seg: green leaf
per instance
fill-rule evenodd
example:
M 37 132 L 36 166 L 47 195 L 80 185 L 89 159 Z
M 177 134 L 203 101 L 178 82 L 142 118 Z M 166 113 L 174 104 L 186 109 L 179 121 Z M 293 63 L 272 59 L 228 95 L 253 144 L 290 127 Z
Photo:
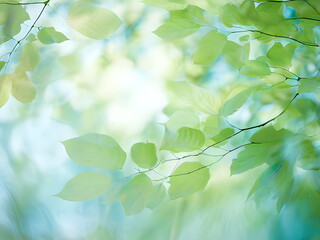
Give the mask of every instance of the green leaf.
M 256 181 L 250 191 L 247 198 L 250 198 L 260 187 L 265 188 L 276 175 L 277 174 L 279 174 L 279 170 L 283 167 L 283 163 L 280 163 L 280 162 L 271 166 L 261 174 L 259 178 Z
M 6 62 L 4 61 L 0 61 L 0 72 L 2 69 L 6 64 Z
M 152 183 L 148 176 L 144 174 L 141 174 L 135 177 L 129 182 L 122 187 L 117 198 L 122 205 L 123 205 L 126 215 L 128 216 L 137 214 L 147 207 L 152 193 Z
M 298 159 L 299 167 L 300 167 L 307 170 L 316 170 L 320 169 L 320 157 L 319 159 L 320 154 L 317 151 L 316 147 L 314 146 L 312 141 L 308 140 L 303 140 L 297 147 L 297 148 L 299 151 L 298 155 L 299 155 Z
M 258 58 L 254 60 L 250 60 L 246 62 L 244 66 L 241 68 L 240 73 L 245 76 L 250 77 L 260 77 L 267 76 L 271 74 L 271 72 L 267 63 L 265 57 L 258 57 Z
M 74 161 L 80 165 L 93 167 L 111 170 L 121 169 L 126 159 L 126 153 L 122 149 L 118 143 L 112 138 L 108 136 L 102 134 L 94 133 L 90 133 L 74 138 L 64 141 L 63 143 L 69 157 Z
M 68 15 L 67 21 L 70 26 L 75 30 L 81 34 L 89 38 L 100 40 L 108 37 L 114 33 L 118 29 L 122 23 L 118 16 L 111 11 L 103 8 L 91 6 L 85 2 L 77 1 L 71 5 Z
M 267 126 L 269 127 L 264 127 L 262 128 L 253 135 L 250 139 L 251 142 L 258 143 L 269 142 L 282 141 L 286 138 L 292 135 L 291 132 L 285 129 L 276 130 L 273 126 Z
M 131 148 L 131 155 L 133 162 L 135 162 L 139 167 L 147 169 L 153 168 L 157 163 L 158 160 L 156 152 L 156 147 L 154 143 L 145 143 L 142 142 L 134 144 Z
M 4 75 L 0 76 L 0 107 L 1 107 L 6 104 L 10 96 L 11 91 L 12 87 L 12 83 L 10 77 L 7 76 L 9 75 Z
M 35 98 L 36 94 L 36 90 L 34 86 L 28 78 L 28 77 L 25 72 L 21 71 L 18 71 L 14 73 L 9 75 L 8 76 L 8 77 L 12 83 L 12 88 L 11 92 L 14 97 L 19 101 L 22 103 L 28 103 L 32 101 Z
M 199 118 L 197 114 L 196 114 L 192 111 L 185 110 L 181 110 L 173 113 L 169 120 L 165 123 L 165 126 L 169 129 L 175 131 L 182 127 L 188 127 L 192 128 L 197 126 L 199 123 Z
M 204 144 L 205 142 L 205 136 L 200 130 L 187 127 L 183 127 L 179 129 L 177 133 L 175 133 L 166 128 L 165 135 L 163 141 L 162 140 L 161 150 L 168 150 L 174 152 L 188 152 L 200 149 Z
M 208 168 L 198 162 L 187 162 L 182 164 L 175 170 L 171 176 L 170 180 L 169 195 L 172 200 L 190 195 L 203 189 L 204 189 L 208 182 L 210 177 L 210 174 Z
M 320 77 L 313 77 L 315 78 L 302 79 L 301 78 L 300 83 L 298 91 L 300 93 L 311 93 L 316 91 L 320 86 Z
M 163 184 L 158 184 L 154 186 L 153 186 L 149 201 L 148 202 L 147 207 L 152 210 L 153 209 L 159 205 L 163 202 L 166 196 L 166 189 Z
M 224 46 L 224 47 L 223 51 L 224 57 L 228 63 L 228 64 L 237 69 L 239 69 L 243 67 L 243 66 L 248 60 L 250 49 L 250 44 L 246 44 L 243 46 L 240 45 L 232 41 L 229 41 L 227 40 Z
M 230 128 L 226 128 L 222 130 L 218 133 L 218 134 L 212 137 L 211 140 L 213 140 L 215 142 L 219 142 L 233 135 L 234 133 L 234 129 Z
M 278 42 L 276 42 L 269 50 L 266 55 L 270 64 L 274 66 L 280 66 L 285 68 L 289 68 L 291 65 L 291 61 L 295 52 L 295 50 L 298 45 L 295 43 L 290 43 L 285 46 Z
M 227 116 L 231 115 L 237 111 L 246 103 L 248 99 L 251 95 L 254 90 L 254 88 L 249 88 L 247 89 L 246 89 L 237 94 L 225 102 L 221 109 L 221 113 L 223 116 Z
M 184 38 L 196 32 L 200 27 L 200 25 L 194 22 L 192 19 L 185 15 L 176 13 L 172 16 L 161 26 L 156 30 L 153 32 L 160 37 L 168 40 L 172 40 L 182 38 Z
M 184 0 L 143 0 L 143 4 L 144 3 L 151 6 L 163 8 L 169 11 L 181 10 L 185 9 L 188 5 L 189 4 L 186 4 Z
M 1 4 L 0 11 L 0 43 L 6 42 L 7 41 L 11 39 L 21 31 L 21 24 L 26 21 L 30 19 L 30 17 L 26 10 L 23 6 L 15 5 L 13 5 Z M 9 2 L 11 1 L 7 1 L 5 2 Z
M 67 182 L 63 189 L 56 196 L 65 200 L 70 201 L 85 201 L 90 200 L 96 198 L 106 192 L 110 189 L 112 183 L 109 177 L 98 173 L 92 172 L 84 172 L 77 175 Z
M 46 27 L 41 29 L 40 29 L 37 35 L 38 38 L 40 42 L 44 43 L 42 44 L 47 44 L 60 43 L 65 41 L 69 39 L 62 33 L 57 31 L 56 31 L 54 27 Z
M 233 175 L 241 173 L 261 165 L 266 162 L 270 154 L 270 150 L 273 146 L 269 144 L 252 144 L 254 145 L 249 145 L 244 148 L 244 150 L 239 153 L 236 159 L 233 160 L 232 163 L 230 170 L 231 170 L 231 175 Z
M 227 39 L 225 35 L 221 34 L 215 30 L 213 30 L 208 33 L 201 39 L 197 50 L 196 51 L 194 58 L 194 62 L 195 64 L 204 65 L 210 65 L 215 62 L 216 59 L 220 56 L 222 52 Z
M 30 42 L 29 42 L 24 45 L 24 46 L 21 53 L 19 66 L 21 70 L 26 71 L 32 71 L 37 67 L 40 62 L 39 50 L 34 43 Z

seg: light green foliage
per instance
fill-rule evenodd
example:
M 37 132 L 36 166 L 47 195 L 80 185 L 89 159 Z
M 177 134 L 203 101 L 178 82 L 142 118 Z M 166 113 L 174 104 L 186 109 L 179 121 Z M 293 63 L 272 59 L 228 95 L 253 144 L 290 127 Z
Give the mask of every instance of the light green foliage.
M 158 28 L 158 29 L 153 32 L 160 37 L 168 40 L 172 40 L 182 38 L 184 38 L 196 32 L 200 27 L 200 25 L 195 21 L 196 19 L 190 13 L 191 10 L 187 9 L 188 10 L 180 11 L 173 11 L 169 19 L 167 19 L 165 23 Z
M 316 90 L 320 87 L 320 77 L 318 76 L 319 77 L 304 79 L 302 79 L 300 84 L 299 87 L 298 92 L 301 93 L 310 93 Z
M 168 150 L 174 152 L 190 152 L 196 150 L 200 148 L 204 145 L 205 141 L 205 137 L 204 135 L 200 130 L 192 128 L 186 127 L 180 127 L 177 132 L 174 132 L 168 129 L 166 129 L 164 138 L 162 142 L 161 149 L 164 150 Z
M 218 134 L 210 138 L 215 142 L 219 142 L 230 137 L 234 134 L 234 129 L 232 128 L 227 128 L 222 130 L 218 133 Z
M 2 75 L 0 78 L 0 107 L 1 107 L 5 104 L 6 104 L 10 96 L 12 87 L 12 83 L 10 77 L 9 79 L 8 75 Z
M 63 144 L 70 158 L 74 161 L 80 165 L 84 166 L 88 166 L 105 169 L 112 170 L 121 169 L 126 159 L 126 153 L 122 149 L 118 143 L 112 138 L 106 135 L 95 133 L 89 133 L 78 137 L 74 138 L 64 141 Z
M 42 44 L 47 44 L 60 43 L 65 41 L 69 39 L 62 33 L 57 31 L 52 27 L 45 27 L 47 28 L 43 28 L 38 32 L 37 36 L 40 42 L 44 43 Z
M 121 189 L 117 198 L 122 205 L 123 205 L 126 215 L 130 216 L 138 213 L 148 206 L 149 202 L 149 200 L 153 191 L 153 188 L 152 183 L 150 179 L 147 175 L 143 174 L 140 174 L 124 185 Z
M 210 174 L 208 168 L 197 162 L 187 162 L 182 164 L 174 171 L 170 180 L 169 195 L 172 200 L 179 198 L 184 197 L 204 189 L 208 182 L 210 177 Z
M 233 159 L 232 164 L 230 168 L 231 175 L 239 174 L 261 165 L 267 161 L 272 151 L 271 151 L 273 146 L 269 144 L 264 143 L 262 144 L 254 144 L 246 146 L 238 155 L 237 158 Z
M 131 148 L 131 155 L 132 159 L 138 166 L 142 168 L 149 169 L 155 166 L 156 165 L 158 160 L 156 152 L 156 147 L 154 143 L 145 143 L 141 142 L 139 143 L 135 143 Z
M 166 189 L 164 185 L 162 184 L 158 184 L 153 186 L 149 201 L 148 202 L 147 207 L 152 210 L 162 203 L 165 199 L 166 195 Z
M 248 89 L 246 89 L 237 94 L 225 102 L 221 109 L 221 113 L 223 116 L 227 116 L 231 115 L 237 111 L 240 107 L 244 105 L 252 93 L 254 89 L 250 88 Z
M 261 77 L 266 76 L 271 74 L 271 72 L 267 63 L 266 62 L 266 58 L 264 57 L 258 57 L 258 58 L 254 60 L 250 60 L 246 62 L 244 66 L 241 68 L 240 73 L 245 76 L 250 77 Z
M 24 71 L 32 71 L 37 67 L 40 62 L 40 58 L 37 47 L 36 47 L 34 43 L 30 42 L 26 44 L 25 44 L 22 50 L 20 58 L 20 68 Z
M 83 1 L 78 1 L 73 3 L 70 7 L 67 20 L 70 26 L 75 30 L 85 36 L 89 38 L 100 40 L 108 37 L 114 33 L 118 29 L 122 23 L 118 16 L 111 11 L 103 8 L 91 6 L 87 3 Z
M 290 43 L 285 46 L 278 42 L 276 42 L 269 50 L 266 55 L 270 64 L 274 66 L 279 66 L 287 68 L 291 66 L 291 61 L 294 54 L 295 48 L 296 50 L 297 44 L 295 43 Z
M 286 138 L 291 136 L 291 132 L 285 129 L 276 130 L 273 126 L 268 126 L 270 127 L 266 127 L 262 128 L 257 132 L 250 138 L 250 141 L 256 143 L 271 142 L 282 141 Z
M 319 19 L 319 0 L 298 1 L 230 0 L 226 1 L 192 0 L 143 0 L 135 10 L 135 1 L 113 1 L 109 3 L 89 0 L 33 3 L 16 1 L 0 1 L 0 38 L 1 48 L 6 50 L 0 55 L 0 106 L 6 104 L 11 95 L 22 103 L 35 102 L 22 107 L 13 101 L 13 115 L 35 117 L 38 109 L 54 99 L 53 117 L 67 123 L 75 131 L 114 131 L 108 124 L 109 105 L 118 107 L 122 101 L 113 102 L 113 85 L 117 94 L 118 73 L 129 75 L 144 72 L 150 73 L 150 84 L 155 75 L 163 80 L 168 91 L 168 104 L 162 112 L 170 119 L 150 134 L 149 126 L 141 132 L 142 138 L 152 141 L 134 143 L 128 153 L 132 162 L 126 162 L 126 153 L 112 137 L 96 133 L 85 134 L 62 142 L 71 160 L 82 166 L 98 168 L 102 171 L 107 170 L 112 178 L 99 173 L 89 172 L 82 173 L 71 179 L 57 196 L 68 201 L 86 201 L 106 193 L 106 206 L 113 212 L 113 201 L 117 199 L 122 205 L 126 215 L 136 215 L 146 208 L 153 210 L 165 200 L 183 198 L 181 202 L 188 203 L 189 196 L 205 188 L 210 179 L 210 168 L 222 175 L 226 166 L 231 159 L 230 175 L 239 175 L 240 182 L 255 182 L 249 194 L 266 207 L 270 202 L 275 204 L 278 211 L 289 211 L 288 216 L 299 211 L 295 227 L 307 222 L 314 230 L 319 224 L 320 161 L 319 142 L 320 138 Z M 69 36 L 77 32 L 86 37 L 103 41 L 89 41 L 92 45 L 85 45 L 89 39 L 73 36 L 70 49 L 62 49 L 58 44 L 69 39 L 64 34 L 55 30 L 56 19 L 61 8 L 68 16 L 63 31 Z M 56 97 L 55 83 L 48 87 L 46 83 L 57 80 L 66 93 Z M 172 235 L 159 238 L 177 239 L 185 236 L 176 234 L 179 221 L 175 219 Z M 122 21 L 112 10 L 120 14 L 124 21 L 119 36 L 105 40 L 120 28 Z M 114 129 L 121 141 L 136 137 Z M 134 239 L 159 239 L 150 235 L 150 230 L 146 236 L 129 236 Z M 217 192 L 225 186 L 215 186 L 213 181 L 212 192 L 224 201 Z M 302 236 L 306 231 L 301 231 L 300 239 L 314 239 L 313 234 Z M 217 211 L 216 198 L 210 199 L 210 205 Z M 120 91 L 126 101 L 131 99 L 130 93 Z M 5 134 L 16 127 L 9 122 L 7 131 L 1 131 Z M 8 159 L 17 155 L 25 155 L 18 152 L 8 154 Z M 290 239 L 294 234 L 290 232 L 290 237 L 282 235 L 278 239 Z M 154 33 L 161 38 L 146 38 Z M 206 199 L 200 198 L 201 210 Z M 49 48 L 49 43 L 58 46 Z M 149 63 L 150 57 L 156 61 Z M 16 141 L 4 139 L 9 143 Z
M 2 69 L 6 64 L 6 62 L 4 61 L 0 61 L 0 72 Z
M 226 40 L 226 36 L 220 33 L 215 30 L 212 30 L 203 37 L 200 41 L 196 52 L 194 58 L 194 62 L 195 64 L 204 65 L 209 65 L 215 62 L 222 52 L 227 39 Z
M 197 114 L 195 112 L 186 110 L 181 110 L 173 113 L 169 120 L 165 123 L 165 126 L 169 129 L 173 131 L 177 131 L 178 129 L 182 127 L 186 127 L 195 128 L 199 123 L 199 118 Z
M 72 201 L 85 201 L 90 200 L 96 198 L 101 195 L 108 191 L 112 183 L 109 177 L 98 173 L 92 172 L 84 172 L 77 175 L 67 182 L 63 189 L 56 196 L 65 200 Z
M 240 45 L 232 41 L 227 40 L 224 46 L 223 53 L 223 55 L 227 62 L 233 67 L 237 69 L 241 69 L 246 63 L 248 60 L 250 49 L 250 44 L 248 43 L 243 46 Z
M 169 11 L 182 10 L 184 9 L 189 5 L 185 3 L 187 1 L 183 0 L 143 0 L 143 3 L 147 4 L 151 6 L 163 8 Z
M 19 101 L 23 103 L 28 103 L 32 101 L 35 98 L 36 94 L 36 90 L 35 88 L 28 78 L 28 77 L 25 72 L 19 71 L 12 74 L 8 75 L 8 77 L 12 83 L 12 88 L 11 92 L 14 97 Z
M 6 41 L 10 40 L 12 36 L 14 36 L 20 32 L 21 28 L 21 24 L 25 21 L 30 19 L 29 15 L 23 7 L 24 6 L 17 6 L 11 5 L 1 4 L 0 11 L 0 43 L 6 42 Z

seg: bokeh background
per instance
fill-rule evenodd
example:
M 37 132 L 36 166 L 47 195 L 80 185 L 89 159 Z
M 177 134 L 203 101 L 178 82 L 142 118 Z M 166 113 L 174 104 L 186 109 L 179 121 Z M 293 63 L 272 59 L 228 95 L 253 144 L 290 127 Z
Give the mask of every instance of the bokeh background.
M 226 158 L 211 169 L 212 178 L 205 190 L 181 200 L 166 201 L 152 211 L 147 209 L 135 216 L 125 216 L 123 208 L 117 201 L 113 202 L 108 201 L 108 196 L 85 202 L 68 202 L 54 196 L 71 177 L 89 168 L 76 165 L 68 157 L 61 142 L 88 132 L 97 132 L 113 136 L 127 152 L 133 142 L 151 140 L 160 142 L 164 129 L 162 125 L 172 112 L 173 105 L 181 100 L 179 95 L 172 90 L 172 82 L 186 80 L 205 87 L 213 92 L 221 90 L 218 94 L 222 94 L 227 84 L 239 76 L 221 60 L 211 69 L 195 66 L 188 57 L 195 48 L 200 35 L 195 35 L 185 40 L 171 42 L 160 39 L 153 32 L 167 16 L 167 11 L 147 6 L 135 0 L 109 1 L 96 1 L 100 6 L 113 10 L 125 23 L 109 38 L 99 41 L 88 39 L 71 30 L 66 21 L 68 5 L 72 1 L 53 1 L 39 21 L 38 26 L 53 26 L 59 31 L 63 32 L 70 40 L 59 44 L 47 46 L 39 46 L 40 64 L 29 76 L 37 90 L 37 97 L 32 103 L 22 104 L 11 97 L 8 103 L 0 109 L 0 239 L 34 240 L 53 239 L 113 239 L 120 240 L 151 239 L 193 240 L 202 239 L 311 239 L 315 230 L 313 224 L 297 215 L 294 209 L 277 213 L 272 198 L 257 205 L 252 199 L 247 200 L 247 195 L 253 183 L 262 169 L 257 169 L 244 174 L 230 177 L 230 159 Z M 31 5 L 27 7 L 32 20 L 37 16 L 41 6 Z M 14 41 L 1 45 L 1 53 L 8 52 Z M 12 69 L 19 60 L 19 56 L 13 56 Z M 27 31 L 28 21 L 21 27 Z

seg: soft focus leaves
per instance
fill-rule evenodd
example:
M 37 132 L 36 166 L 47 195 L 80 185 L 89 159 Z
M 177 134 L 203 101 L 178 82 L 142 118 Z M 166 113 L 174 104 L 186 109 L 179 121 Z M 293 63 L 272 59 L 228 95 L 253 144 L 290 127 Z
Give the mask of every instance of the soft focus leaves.
M 159 27 L 154 33 L 160 37 L 165 39 L 170 40 L 187 37 L 188 36 L 192 34 L 198 30 L 200 26 L 192 21 L 192 20 L 185 19 L 177 17 L 171 17 L 170 19 L 166 21 L 166 23 Z
M 199 149 L 204 145 L 205 141 L 205 136 L 200 130 L 192 128 L 186 127 L 182 127 L 175 133 L 171 131 L 168 129 L 166 129 L 164 138 L 163 139 L 161 147 L 161 150 L 168 150 L 174 152 L 188 152 L 193 151 Z
M 126 159 L 126 153 L 122 149 L 118 143 L 112 138 L 106 135 L 95 133 L 89 133 L 78 137 L 74 138 L 64 141 L 63 144 L 70 158 L 74 161 L 80 165 L 84 166 L 88 166 L 105 169 L 112 170 L 121 169 Z
M 2 107 L 7 102 L 9 98 L 11 93 L 12 83 L 10 77 L 9 77 L 6 75 L 2 75 L 0 78 L 0 107 Z
M 98 173 L 92 172 L 84 172 L 77 175 L 67 182 L 63 189 L 56 196 L 65 200 L 72 201 L 85 201 L 93 199 L 99 196 L 108 191 L 112 183 L 109 177 Z
M 220 33 L 215 30 L 212 30 L 203 37 L 200 41 L 196 52 L 194 58 L 194 62 L 195 64 L 204 65 L 209 65 L 215 62 L 215 60 L 219 57 L 222 52 L 227 39 L 226 36 Z
M 209 169 L 198 162 L 187 162 L 182 164 L 174 171 L 170 180 L 169 195 L 172 200 L 179 198 L 184 197 L 204 189 L 208 182 L 210 177 Z
M 87 2 L 77 1 L 70 6 L 69 12 L 67 20 L 70 26 L 75 30 L 85 36 L 89 38 L 100 40 L 108 37 L 114 33 L 118 29 L 122 23 L 119 17 L 110 10 L 98 7 L 91 6 L 86 3 Z
M 138 166 L 142 168 L 149 169 L 155 166 L 156 165 L 158 160 L 156 152 L 156 147 L 154 143 L 148 143 L 138 142 L 140 143 L 135 143 L 131 148 L 131 155 L 133 162 L 135 162 Z
M 38 38 L 40 42 L 44 43 L 42 44 L 47 44 L 60 43 L 65 41 L 69 39 L 62 33 L 57 31 L 52 27 L 48 27 L 40 29 L 37 35 Z
M 163 8 L 169 11 L 180 10 L 186 9 L 185 8 L 189 5 L 187 4 L 186 4 L 184 0 L 143 0 L 143 3 L 147 4 L 151 6 Z
M 158 184 L 153 186 L 149 201 L 148 202 L 147 207 L 152 210 L 162 203 L 165 199 L 166 195 L 166 189 L 164 185 L 162 184 Z
M 19 101 L 22 103 L 28 103 L 32 101 L 35 98 L 36 94 L 36 90 L 34 86 L 30 81 L 26 73 L 22 71 L 18 71 L 16 72 L 6 76 L 12 84 L 12 88 L 11 92 L 14 97 Z
M 148 176 L 144 174 L 140 174 L 134 178 L 122 187 L 117 198 L 122 205 L 123 205 L 125 212 L 127 216 L 133 215 L 138 213 L 148 206 L 150 197 L 152 193 L 153 189 L 152 183 L 149 177 Z
M 320 87 L 320 77 L 314 77 L 316 78 L 301 79 L 300 85 L 298 91 L 300 93 L 309 93 L 313 92 Z
M 251 142 L 258 143 L 269 142 L 282 141 L 286 138 L 290 136 L 291 136 L 291 132 L 287 130 L 283 129 L 277 130 L 272 126 L 267 126 L 269 127 L 264 127 L 262 128 L 251 137 L 250 140 Z
M 231 115 L 237 111 L 243 105 L 244 105 L 252 93 L 253 91 L 253 89 L 249 88 L 247 89 L 246 89 L 237 94 L 225 102 L 221 109 L 221 113 L 223 116 L 227 116 Z

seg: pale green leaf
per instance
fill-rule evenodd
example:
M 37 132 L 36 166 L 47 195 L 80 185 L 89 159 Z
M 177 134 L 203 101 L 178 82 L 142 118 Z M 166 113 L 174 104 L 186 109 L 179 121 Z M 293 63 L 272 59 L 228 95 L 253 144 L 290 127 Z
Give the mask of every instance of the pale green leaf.
M 184 9 L 189 5 L 185 3 L 185 0 L 143 0 L 143 4 L 144 3 L 148 5 L 156 7 L 163 8 L 169 11 L 182 10 Z
M 194 62 L 195 64 L 204 65 L 209 65 L 215 62 L 215 61 L 221 54 L 223 50 L 225 43 L 227 39 L 225 35 L 221 34 L 215 30 L 213 30 L 208 33 L 201 39 L 198 47 L 195 54 L 194 58 Z
M 19 101 L 22 103 L 28 103 L 32 101 L 35 98 L 36 94 L 36 90 L 34 86 L 28 78 L 28 77 L 25 72 L 21 71 L 17 71 L 17 72 L 7 75 L 10 80 L 12 83 L 12 88 L 11 92 L 14 97 Z
M 126 159 L 126 153 L 122 149 L 118 143 L 112 138 L 106 135 L 95 133 L 89 133 L 78 137 L 74 138 L 64 141 L 63 143 L 68 154 L 71 159 L 80 165 L 84 166 L 88 166 L 105 169 L 112 170 L 121 169 Z
M 188 110 L 181 110 L 173 113 L 173 114 L 170 118 L 165 124 L 166 127 L 171 130 L 176 131 L 180 128 L 183 127 L 189 127 L 193 128 L 197 126 L 199 123 L 199 116 L 192 111 Z
M 266 162 L 270 154 L 271 147 L 270 144 L 254 144 L 246 146 L 245 146 L 244 150 L 239 153 L 237 157 L 238 158 L 233 159 L 232 164 L 230 169 L 231 171 L 231 175 L 233 175 L 241 173 L 261 165 Z
M 141 174 L 135 177 L 129 182 L 122 187 L 117 198 L 122 205 L 123 205 L 126 215 L 128 216 L 137 214 L 147 207 L 152 193 L 152 183 L 150 179 L 147 175 L 143 174 Z
M 11 91 L 12 87 L 12 83 L 10 77 L 7 76 L 9 75 L 2 75 L 0 78 L 0 107 L 1 107 L 6 104 L 10 96 Z
M 160 37 L 168 40 L 172 40 L 182 38 L 184 38 L 194 33 L 199 29 L 200 25 L 193 21 L 193 19 L 183 14 L 177 14 L 177 13 L 172 16 L 162 25 L 156 30 L 153 32 Z
M 208 182 L 210 177 L 209 171 L 207 167 L 198 162 L 187 162 L 180 165 L 173 173 L 170 179 L 169 195 L 171 200 L 187 196 L 194 193 L 204 189 Z
M 163 141 L 162 140 L 161 150 L 168 150 L 174 152 L 188 152 L 200 149 L 204 144 L 205 142 L 205 136 L 200 130 L 187 127 L 182 127 L 176 133 L 166 128 L 165 135 Z
M 2 69 L 6 64 L 6 62 L 4 61 L 0 61 L 0 72 Z
M 253 135 L 250 139 L 250 141 L 256 143 L 273 142 L 278 141 L 282 141 L 287 137 L 291 135 L 291 132 L 285 129 L 276 130 L 273 126 L 267 126 L 269 127 L 264 127 L 262 128 L 254 134 Z
M 291 62 L 297 46 L 298 46 L 297 43 L 290 43 L 285 46 L 278 42 L 276 42 L 269 50 L 266 55 L 270 64 L 274 66 L 280 66 L 285 68 L 289 68 L 291 66 Z
M 315 92 L 320 86 L 320 77 L 314 77 L 316 78 L 301 79 L 298 91 L 300 93 L 308 93 Z
M 156 147 L 154 143 L 148 143 L 138 142 L 140 143 L 135 143 L 131 148 L 131 155 L 133 162 L 135 162 L 138 166 L 142 168 L 149 169 L 155 166 L 156 165 L 158 160 L 156 152 Z
M 241 107 L 246 103 L 248 99 L 251 95 L 254 90 L 253 88 L 250 88 L 246 89 L 237 94 L 225 102 L 221 109 L 221 113 L 223 116 L 227 116 L 231 115 L 237 111 L 238 111 L 240 107 Z
M 112 183 L 109 177 L 98 173 L 92 172 L 84 172 L 77 175 L 67 182 L 63 189 L 56 196 L 65 200 L 72 201 L 85 201 L 90 200 L 96 198 L 104 193 L 108 191 Z
M 258 57 L 258 58 L 254 60 L 250 60 L 246 62 L 244 66 L 241 68 L 240 73 L 245 76 L 250 77 L 263 77 L 271 74 L 271 72 L 267 63 L 265 57 Z
M 40 42 L 44 43 L 42 44 L 47 44 L 60 43 L 65 41 L 69 39 L 62 33 L 57 31 L 56 31 L 54 27 L 46 27 L 41 29 L 40 29 L 37 35 L 38 38 Z
M 111 11 L 107 9 L 96 7 L 89 5 L 85 2 L 77 1 L 71 5 L 69 11 L 67 21 L 70 26 L 75 30 L 81 34 L 89 38 L 100 40 L 108 37 L 114 33 L 118 29 L 122 23 L 118 16 Z
M 218 133 L 218 134 L 212 137 L 211 140 L 213 140 L 215 142 L 219 142 L 226 139 L 230 137 L 234 134 L 234 129 L 230 128 L 226 128 L 222 130 Z
M 24 71 L 32 71 L 37 67 L 40 62 L 39 50 L 34 43 L 30 42 L 28 42 L 28 43 L 24 45 L 21 53 L 19 65 L 20 69 Z
M 153 209 L 159 205 L 165 200 L 166 194 L 166 189 L 163 184 L 158 184 L 153 186 L 150 198 L 148 202 L 147 207 L 152 210 Z

